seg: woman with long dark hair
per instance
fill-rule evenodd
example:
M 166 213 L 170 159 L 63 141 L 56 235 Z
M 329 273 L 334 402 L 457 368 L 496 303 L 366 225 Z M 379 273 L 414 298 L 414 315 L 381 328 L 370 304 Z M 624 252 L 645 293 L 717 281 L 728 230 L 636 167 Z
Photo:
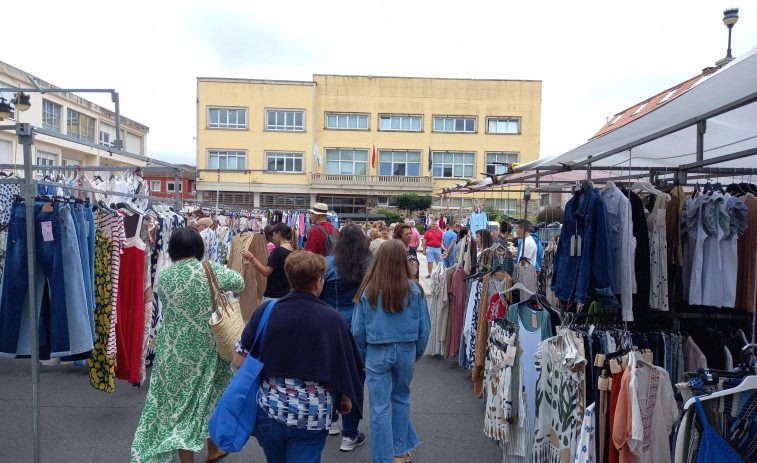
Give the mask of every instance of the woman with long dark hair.
M 243 250 L 242 253 L 245 258 L 251 261 L 256 270 L 267 277 L 267 285 L 263 297 L 262 302 L 279 299 L 290 292 L 290 285 L 285 272 L 284 264 L 289 254 L 297 249 L 297 239 L 291 228 L 286 223 L 277 223 L 272 230 L 273 242 L 276 246 L 270 253 L 267 263 L 264 265 L 256 259 L 254 255 L 248 250 Z
M 355 305 L 353 301 L 373 257 L 366 239 L 360 227 L 356 225 L 347 225 L 341 229 L 332 255 L 326 257 L 328 266 L 325 276 L 324 286 L 320 295 L 320 299 L 339 311 L 349 327 L 351 327 Z M 353 407 L 353 411 L 342 416 L 342 438 L 340 450 L 345 451 L 351 451 L 365 442 L 365 436 L 358 428 L 360 420 L 360 416 L 357 410 L 363 408 L 361 403 L 359 407 Z M 334 415 L 332 422 L 330 434 L 335 435 L 339 434 L 338 421 Z
M 399 463 L 411 461 L 409 451 L 421 443 L 410 420 L 410 384 L 413 375 L 415 362 L 423 355 L 430 334 L 430 317 L 424 292 L 419 284 L 413 280 L 407 261 L 407 250 L 401 241 L 394 239 L 382 244 L 357 293 L 352 329 L 360 353 L 364 360 L 369 393 L 371 436 L 371 454 L 373 463 L 393 461 Z

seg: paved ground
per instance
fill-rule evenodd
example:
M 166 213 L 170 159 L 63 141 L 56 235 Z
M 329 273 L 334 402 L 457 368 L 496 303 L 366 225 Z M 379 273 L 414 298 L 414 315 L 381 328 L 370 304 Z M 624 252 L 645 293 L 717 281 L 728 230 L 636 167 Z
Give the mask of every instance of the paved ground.
M 41 366 L 41 387 L 42 445 L 44 462 L 128 462 L 130 447 L 147 391 L 147 385 L 137 389 L 119 380 L 114 393 L 106 394 L 89 386 L 87 369 L 73 365 Z M 469 372 L 458 366 L 456 361 L 425 358 L 418 363 L 412 385 L 412 406 L 411 417 L 423 443 L 413 452 L 414 462 L 498 462 L 502 460 L 501 450 L 482 433 L 484 405 L 473 396 Z M 32 462 L 31 383 L 30 360 L 0 359 L 0 461 Z M 323 456 L 323 462 L 370 462 L 369 443 L 349 453 L 338 451 L 341 437 L 329 437 Z M 253 437 L 241 453 L 226 458 L 223 462 L 265 462 L 262 451 Z M 360 428 L 371 438 L 367 415 Z M 427 285 L 425 264 L 421 264 L 423 284 Z M 203 455 L 196 458 L 197 462 L 206 461 Z

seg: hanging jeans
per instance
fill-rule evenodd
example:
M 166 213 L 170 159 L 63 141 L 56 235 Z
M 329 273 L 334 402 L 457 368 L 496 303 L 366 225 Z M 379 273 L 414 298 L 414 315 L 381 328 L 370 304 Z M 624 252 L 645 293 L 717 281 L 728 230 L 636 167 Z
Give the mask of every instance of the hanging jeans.
M 82 258 L 80 252 L 80 242 L 77 233 L 73 211 L 69 205 L 65 204 L 59 207 L 59 217 L 62 225 L 61 234 L 64 278 L 67 314 L 71 352 L 74 357 L 70 360 L 81 360 L 89 357 L 89 352 L 93 350 L 95 340 L 93 308 L 88 305 L 85 287 L 86 287 L 82 265 Z M 82 353 L 88 353 L 85 355 L 74 356 Z
M 95 305 L 94 298 L 94 275 L 91 271 L 91 265 L 94 261 L 93 255 L 90 250 L 89 241 L 90 232 L 84 204 L 76 204 L 72 212 L 74 213 L 74 223 L 77 233 L 84 285 L 87 307 L 87 311 L 90 321 L 93 339 L 95 339 L 94 327 L 94 309 Z
M 370 439 L 372 463 L 392 463 L 394 455 L 402 455 L 421 443 L 410 420 L 410 384 L 414 371 L 416 355 L 416 341 L 381 344 L 368 344 L 365 364 L 369 395 L 370 418 L 371 434 Z
M 35 293 L 36 311 L 40 313 L 44 284 L 48 283 L 50 295 L 50 313 L 49 320 L 39 320 L 39 345 L 48 345 L 52 356 L 59 357 L 71 354 L 64 277 L 62 236 L 63 228 L 59 216 L 60 204 L 53 204 L 53 210 L 49 212 L 41 212 L 45 203 L 36 201 L 35 208 Z M 11 217 L 8 228 L 7 252 L 0 299 L 0 356 L 13 357 L 17 355 L 30 355 L 31 350 L 29 328 L 29 302 L 27 297 L 28 275 L 26 221 L 26 212 L 24 203 L 13 204 Z M 50 327 L 50 339 L 46 336 L 48 322 Z

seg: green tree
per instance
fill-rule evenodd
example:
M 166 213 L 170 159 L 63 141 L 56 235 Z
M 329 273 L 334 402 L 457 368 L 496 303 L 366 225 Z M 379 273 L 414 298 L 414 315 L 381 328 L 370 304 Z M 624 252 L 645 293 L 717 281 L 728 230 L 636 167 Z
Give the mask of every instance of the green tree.
M 429 209 L 434 199 L 429 195 L 419 196 L 415 193 L 408 193 L 395 196 L 395 204 L 398 209 L 408 211 L 410 216 L 415 211 L 423 211 Z
M 394 212 L 389 211 L 385 209 L 379 209 L 375 212 L 378 214 L 383 214 L 386 216 L 386 220 L 387 224 L 404 222 L 403 221 L 405 220 L 400 215 Z

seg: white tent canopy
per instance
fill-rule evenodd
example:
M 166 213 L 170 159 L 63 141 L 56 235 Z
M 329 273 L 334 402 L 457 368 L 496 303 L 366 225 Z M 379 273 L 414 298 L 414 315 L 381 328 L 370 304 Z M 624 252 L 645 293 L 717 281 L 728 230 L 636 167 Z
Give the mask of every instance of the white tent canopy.
M 706 77 L 685 93 L 651 112 L 600 137 L 584 144 L 561 155 L 545 158 L 518 166 L 519 172 L 563 164 L 571 164 L 578 166 L 590 163 L 605 167 L 612 166 L 618 169 L 632 167 L 686 168 L 693 163 L 715 167 L 757 168 L 757 118 L 757 46 L 746 54 L 714 73 Z M 706 121 L 701 160 L 697 158 L 697 131 L 699 121 Z

